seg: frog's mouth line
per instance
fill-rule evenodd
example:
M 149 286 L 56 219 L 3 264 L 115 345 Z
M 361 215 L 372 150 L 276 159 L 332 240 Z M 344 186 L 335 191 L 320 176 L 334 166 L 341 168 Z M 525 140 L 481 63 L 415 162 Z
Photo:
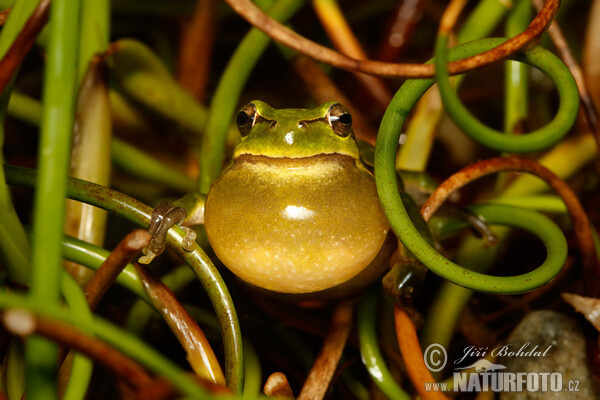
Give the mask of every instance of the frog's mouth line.
M 306 163 L 330 162 L 351 163 L 355 163 L 356 159 L 349 155 L 334 153 L 326 153 L 305 157 L 273 157 L 261 155 L 243 154 L 238 155 L 234 160 L 234 163 L 254 163 L 252 164 L 263 163 L 278 164 L 282 166 L 290 166 L 299 165 L 306 166 Z
M 372 176 L 373 174 L 363 163 L 360 159 L 349 155 L 334 153 L 326 153 L 305 157 L 299 157 L 295 158 L 289 157 L 273 157 L 261 155 L 241 154 L 234 158 L 232 165 L 236 165 L 240 166 L 247 163 L 252 164 L 266 164 L 272 167 L 277 167 L 291 169 L 301 168 L 304 169 L 312 167 L 317 167 L 324 164 L 335 164 L 342 168 L 349 167 L 353 167 L 363 171 Z

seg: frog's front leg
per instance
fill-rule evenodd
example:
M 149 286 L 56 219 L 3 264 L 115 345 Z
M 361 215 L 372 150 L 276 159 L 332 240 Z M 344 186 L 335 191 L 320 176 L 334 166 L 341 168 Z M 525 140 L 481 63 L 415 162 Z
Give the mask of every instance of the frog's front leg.
M 140 257 L 139 262 L 145 264 L 150 263 L 153 259 L 164 251 L 165 247 L 165 241 L 168 230 L 175 224 L 179 225 L 187 233 L 181 245 L 186 251 L 191 251 L 196 238 L 196 232 L 189 227 L 204 223 L 204 197 L 194 193 L 187 195 L 173 203 L 166 201 L 160 202 L 154 209 L 151 215 L 148 232 L 153 236 L 148 244 L 142 251 L 144 256 Z

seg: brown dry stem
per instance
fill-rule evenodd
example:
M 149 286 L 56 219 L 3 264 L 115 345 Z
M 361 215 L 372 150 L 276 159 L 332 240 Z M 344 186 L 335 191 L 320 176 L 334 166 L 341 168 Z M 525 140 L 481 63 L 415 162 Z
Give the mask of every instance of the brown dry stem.
M 313 7 L 322 26 L 335 47 L 340 52 L 356 59 L 368 59 L 367 55 L 352 30 L 345 18 L 336 0 L 312 0 Z M 385 110 L 389 104 L 392 98 L 392 94 L 382 79 L 378 77 L 355 72 L 354 75 L 364 89 L 377 104 L 381 110 Z
M 283 399 L 294 399 L 294 395 L 286 376 L 286 375 L 281 372 L 275 372 L 270 375 L 264 385 L 263 392 L 268 396 Z
M 590 94 L 596 107 L 600 107 L 600 63 L 597 62 L 597 56 L 600 52 L 600 40 L 597 39 L 600 37 L 600 0 L 593 0 L 592 4 L 589 11 L 589 16 L 586 29 L 585 38 L 583 45 L 583 53 L 582 57 L 583 67 L 583 71 L 590 90 Z
M 114 282 L 123 269 L 132 261 L 135 256 L 150 240 L 150 234 L 145 230 L 141 229 L 137 229 L 128 234 L 117 246 L 105 260 L 85 288 L 85 293 L 90 309 L 94 310 L 103 296 Z
M 573 55 L 558 23 L 554 20 L 548 28 L 548 32 L 557 49 L 560 56 L 570 71 L 574 78 L 579 91 L 581 104 L 582 104 L 585 117 L 588 124 L 595 137 L 598 149 L 600 149 L 600 127 L 598 123 L 598 113 L 590 95 L 590 92 L 581 67 Z M 530 0 L 539 11 L 543 5 L 542 0 Z
M 48 20 L 50 0 L 41 0 L 37 7 L 27 21 L 4 56 L 0 61 L 0 93 L 3 93 L 28 52 L 34 44 L 36 39 Z
M 211 56 L 214 43 L 216 24 L 216 0 L 197 0 L 195 12 L 188 26 L 184 27 L 179 54 L 178 73 L 179 83 L 199 101 L 203 101 L 205 98 L 209 75 Z
M 277 41 L 297 51 L 320 61 L 345 70 L 362 72 L 375 75 L 411 78 L 429 78 L 434 76 L 434 66 L 430 64 L 396 64 L 367 60 L 360 60 L 342 54 L 320 45 L 305 38 L 269 17 L 249 0 L 225 0 L 239 15 Z M 524 32 L 511 38 L 497 47 L 478 55 L 449 63 L 448 68 L 450 74 L 456 74 L 468 71 L 488 65 L 504 59 L 523 48 L 536 42 L 548 26 L 556 13 L 561 0 L 547 0 L 542 9 Z
M 563 199 L 573 223 L 574 231 L 579 244 L 587 289 L 594 296 L 600 295 L 598 261 L 594 244 L 591 227 L 588 217 L 577 197 L 568 184 L 551 171 L 535 161 L 513 157 L 498 157 L 471 164 L 449 177 L 433 192 L 421 209 L 421 213 L 427 222 L 430 218 L 446 199 L 455 191 L 482 176 L 501 171 L 514 171 L 527 172 L 535 175 L 547 182 L 550 187 Z
M 66 347 L 70 347 L 88 356 L 109 369 L 117 376 L 127 382 L 129 386 L 137 390 L 150 383 L 152 379 L 139 364 L 107 344 L 80 331 L 70 325 L 60 322 L 22 310 L 12 309 L 5 312 L 2 319 L 2 323 L 9 332 L 19 336 L 41 335 L 57 342 Z
M 388 27 L 382 38 L 381 43 L 377 52 L 377 57 L 380 61 L 391 62 L 398 59 L 402 54 L 405 49 L 411 35 L 422 13 L 424 6 L 428 0 L 406 0 L 399 3 Z
M 405 310 L 397 303 L 394 307 L 394 318 L 398 344 L 404 360 L 404 363 L 414 387 L 422 398 L 426 400 L 448 400 L 448 397 L 438 392 L 429 392 L 425 390 L 425 383 L 435 382 L 435 380 L 425 365 L 423 355 L 416 331 L 414 323 Z
M 318 400 L 323 399 L 326 394 L 337 367 L 344 348 L 346 344 L 352 323 L 354 311 L 354 303 L 345 301 L 338 304 L 335 309 L 332 316 L 328 334 L 325 338 L 320 351 L 305 382 L 298 399 L 301 400 Z
M 186 351 L 188 361 L 198 376 L 221 385 L 225 384 L 224 376 L 215 354 L 204 334 L 196 322 L 186 311 L 170 289 L 165 285 L 148 269 L 137 263 L 133 263 L 145 289 L 155 308 L 159 310 L 165 321 Z

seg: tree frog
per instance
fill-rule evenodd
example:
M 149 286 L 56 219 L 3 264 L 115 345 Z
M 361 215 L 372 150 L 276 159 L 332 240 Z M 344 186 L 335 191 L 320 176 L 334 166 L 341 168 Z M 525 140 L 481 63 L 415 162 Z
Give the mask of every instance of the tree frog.
M 352 117 L 346 108 L 337 102 L 329 102 L 313 109 L 275 109 L 257 99 L 245 106 L 237 115 L 236 121 L 240 136 L 231 161 L 212 186 L 205 200 L 201 218 L 188 216 L 185 223 L 190 225 L 190 219 L 204 223 L 210 244 L 222 263 L 239 277 L 252 285 L 270 291 L 293 295 L 324 293 L 326 298 L 340 297 L 363 287 L 381 275 L 391 254 L 391 246 L 383 246 L 386 240 L 390 243 L 389 226 L 378 199 L 373 174 L 362 164 L 352 128 Z M 139 262 L 149 262 L 164 249 L 164 236 L 173 223 L 181 223 L 185 216 L 184 209 L 162 202 L 154 211 L 149 229 L 154 236 Z
M 378 199 L 373 176 L 361 161 L 352 128 L 352 117 L 345 107 L 335 102 L 329 102 L 313 109 L 275 109 L 257 99 L 245 106 L 237 115 L 236 121 L 241 137 L 235 148 L 232 161 L 212 186 L 206 199 L 204 214 L 204 223 L 209 241 L 216 254 L 226 267 L 246 282 L 271 291 L 295 294 L 319 292 L 347 283 L 366 269 L 378 255 L 388 235 L 389 226 Z

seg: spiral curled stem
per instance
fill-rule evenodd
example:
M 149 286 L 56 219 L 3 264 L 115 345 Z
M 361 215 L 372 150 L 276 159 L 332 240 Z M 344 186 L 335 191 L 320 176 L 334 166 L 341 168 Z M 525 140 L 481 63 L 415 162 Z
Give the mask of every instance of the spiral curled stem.
M 535 161 L 513 157 L 498 157 L 477 162 L 470 165 L 457 172 L 445 180 L 431 195 L 421 208 L 421 213 L 427 222 L 430 218 L 451 193 L 482 176 L 502 171 L 516 171 L 530 173 L 542 179 L 559 195 L 567 210 L 572 221 L 576 237 L 578 241 L 581 254 L 583 268 L 585 273 L 587 291 L 596 296 L 600 293 L 600 289 L 596 283 L 600 274 L 591 224 L 583 207 L 568 184 L 551 171 Z
M 412 223 L 402 202 L 396 176 L 395 165 L 395 154 L 400 133 L 407 116 L 416 102 L 434 82 L 433 80 L 409 80 L 401 87 L 394 97 L 381 122 L 375 152 L 375 177 L 380 201 L 392 228 L 407 248 L 424 264 L 435 273 L 459 285 L 481 292 L 505 294 L 515 294 L 530 291 L 546 283 L 559 272 L 566 258 L 566 242 L 562 233 L 549 219 L 540 214 L 532 213 L 517 208 L 503 209 L 494 209 L 489 206 L 480 206 L 475 212 L 489 212 L 488 222 L 523 228 L 537 236 L 544 242 L 548 251 L 546 261 L 535 270 L 525 274 L 506 277 L 493 276 L 470 271 L 450 261 L 433 248 L 419 233 Z M 514 58 L 533 64 L 556 78 L 556 69 L 564 66 L 557 58 L 548 56 L 546 51 L 540 48 L 536 48 Z M 485 39 L 472 42 L 450 49 L 448 59 L 455 59 L 467 57 L 488 50 L 505 39 Z M 575 86 L 571 79 L 570 83 L 563 82 L 567 91 L 574 90 L 575 96 L 567 94 L 566 99 L 561 97 L 561 103 L 575 103 L 565 107 L 571 115 L 566 116 L 567 110 L 563 112 L 560 135 L 553 136 L 553 140 L 558 140 L 570 127 L 574 120 L 577 109 L 577 98 Z M 565 96 L 564 89 L 559 95 Z M 566 82 L 570 80 L 563 76 Z M 566 87 L 573 86 L 572 90 Z
M 506 135 L 502 132 L 490 128 L 476 119 L 460 101 L 455 91 L 451 88 L 448 71 L 446 67 L 447 57 L 446 50 L 448 39 L 447 34 L 440 32 L 435 49 L 436 76 L 444 108 L 456 124 L 472 139 L 487 147 L 500 151 L 523 153 L 542 150 L 555 144 L 568 132 L 576 119 L 579 103 L 579 95 L 575 81 L 568 69 L 555 55 L 537 46 L 523 53 L 515 55 L 513 59 L 536 67 L 549 76 L 555 84 L 560 98 L 560 106 L 553 120 L 548 124 L 537 130 L 521 136 Z M 492 41 L 501 42 L 506 39 L 488 39 Z

